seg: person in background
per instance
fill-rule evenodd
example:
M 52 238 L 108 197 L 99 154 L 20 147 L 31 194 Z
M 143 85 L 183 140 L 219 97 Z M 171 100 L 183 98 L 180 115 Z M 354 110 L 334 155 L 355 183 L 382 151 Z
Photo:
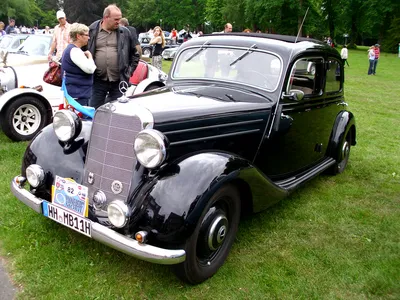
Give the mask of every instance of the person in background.
M 9 25 L 7 26 L 5 30 L 6 34 L 17 33 L 16 29 L 15 28 L 15 21 L 14 19 L 10 19 L 9 21 Z
M 228 23 L 226 23 L 224 27 L 224 30 L 220 33 L 228 33 L 232 32 L 232 24 Z
M 64 51 L 62 57 L 62 70 L 64 74 L 65 85 L 68 93 L 72 98 L 76 99 L 78 103 L 85 106 L 89 105 L 89 100 L 92 94 L 93 78 L 93 74 L 96 68 L 92 55 L 88 50 L 84 51 L 80 49 L 88 44 L 89 36 L 89 29 L 86 25 L 78 23 L 73 23 L 70 27 L 70 38 L 72 42 Z
M 375 54 L 374 64 L 373 69 L 373 75 L 377 74 L 376 73 L 376 69 L 378 62 L 378 60 L 380 56 L 380 46 L 379 44 L 375 44 L 374 50 Z
M 165 40 L 161 27 L 157 26 L 156 26 L 153 31 L 154 36 L 151 40 L 149 44 L 154 46 L 152 57 L 152 65 L 160 70 L 162 69 L 162 56 L 161 56 L 163 49 L 165 46 Z
M 45 26 L 45 28 L 42 33 L 45 34 L 50 34 L 50 30 L 49 26 Z
M 6 33 L 4 29 L 5 24 L 4 23 L 0 21 L 0 36 L 6 35 Z
M 129 25 L 129 21 L 125 18 L 121 18 L 120 23 L 120 24 L 128 29 L 131 33 L 133 37 L 136 49 L 139 54 L 139 57 L 143 56 L 142 55 L 142 50 L 141 48 L 139 40 L 138 42 L 137 32 L 135 27 Z
M 70 27 L 71 25 L 67 22 L 65 13 L 59 9 L 56 14 L 59 24 L 55 26 L 54 30 L 53 39 L 48 56 L 48 60 L 59 61 L 61 59 L 63 52 L 70 42 Z M 57 55 L 53 56 L 53 55 L 55 50 Z
M 346 45 L 344 45 L 341 51 L 341 56 L 343 64 L 344 67 L 346 62 L 349 67 L 349 65 L 347 61 L 348 57 L 348 50 Z
M 177 44 L 177 36 L 178 34 L 176 29 L 174 27 L 171 32 L 171 37 L 174 44 Z
M 97 68 L 94 75 L 94 80 L 92 94 L 89 105 L 97 109 L 100 106 L 123 95 L 118 85 L 123 81 L 128 83 L 139 62 L 139 55 L 136 49 L 133 37 L 130 31 L 119 24 L 122 17 L 122 11 L 114 4 L 107 6 L 103 12 L 103 18 L 92 23 L 89 27 L 89 31 L 90 39 L 88 45 L 88 49 L 92 54 Z
M 252 31 L 248 28 L 247 28 L 242 31 L 245 33 L 251 33 Z
M 371 46 L 368 51 L 369 67 L 368 71 L 368 75 L 372 75 L 373 74 L 373 70 L 375 59 L 375 47 L 373 46 Z
M 199 31 L 197 35 L 199 37 L 203 35 L 203 32 L 201 31 Z

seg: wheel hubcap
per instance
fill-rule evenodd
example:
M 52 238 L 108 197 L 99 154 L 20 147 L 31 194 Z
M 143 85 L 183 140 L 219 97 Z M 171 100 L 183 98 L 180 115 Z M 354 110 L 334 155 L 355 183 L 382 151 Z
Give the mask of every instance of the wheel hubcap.
M 15 112 L 12 120 L 13 124 L 13 128 L 14 128 L 16 132 L 22 135 L 28 135 L 32 134 L 37 131 L 40 125 L 41 121 L 41 116 L 39 110 L 34 105 L 26 104 L 19 107 Z
M 348 141 L 345 141 L 342 147 L 341 156 L 341 161 L 346 160 L 349 155 L 350 147 Z
M 227 218 L 223 215 L 218 215 L 213 221 L 210 227 L 208 234 L 208 246 L 210 250 L 214 251 L 218 249 L 220 247 L 224 240 L 226 236 L 228 229 L 228 222 Z

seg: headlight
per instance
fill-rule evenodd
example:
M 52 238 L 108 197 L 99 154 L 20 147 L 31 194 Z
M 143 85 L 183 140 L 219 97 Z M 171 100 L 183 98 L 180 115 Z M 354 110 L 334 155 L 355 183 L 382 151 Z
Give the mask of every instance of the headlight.
M 134 150 L 137 158 L 141 164 L 147 168 L 154 168 L 159 166 L 165 160 L 166 156 L 166 147 L 165 143 L 166 139 L 164 135 L 158 131 L 153 129 L 145 129 L 139 133 L 135 140 L 134 145 Z
M 108 206 L 108 210 L 107 208 L 108 214 L 108 218 L 111 223 L 116 227 L 121 228 L 126 225 L 127 222 L 129 217 L 129 209 L 128 207 L 123 201 L 119 200 L 113 200 Z
M 55 113 L 53 120 L 53 126 L 55 133 L 60 141 L 67 142 L 71 140 L 76 138 L 80 133 L 82 128 L 82 123 L 80 119 L 76 114 L 69 110 L 63 109 L 65 110 L 60 110 Z
M 41 166 L 40 166 L 36 164 L 31 164 L 33 165 L 28 166 L 26 170 L 26 173 L 27 179 L 30 185 L 35 188 L 42 184 L 44 181 L 44 171 Z

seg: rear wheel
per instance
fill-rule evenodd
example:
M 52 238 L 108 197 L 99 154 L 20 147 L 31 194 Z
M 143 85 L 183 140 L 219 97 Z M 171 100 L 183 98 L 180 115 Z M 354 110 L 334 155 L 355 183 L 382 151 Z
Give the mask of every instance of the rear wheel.
M 222 187 L 214 194 L 205 208 L 201 216 L 198 224 L 192 235 L 185 243 L 184 248 L 186 252 L 186 260 L 182 263 L 175 266 L 175 272 L 179 278 L 190 283 L 195 284 L 202 282 L 215 274 L 225 261 L 229 253 L 237 232 L 240 219 L 240 198 L 237 189 L 232 185 L 229 184 Z
M 331 170 L 330 170 L 332 175 L 336 175 L 342 173 L 343 173 L 347 166 L 349 160 L 351 147 L 351 136 L 349 132 L 346 137 L 342 143 L 341 143 L 336 163 L 332 166 Z
M 31 96 L 22 96 L 10 102 L 4 109 L 1 116 L 1 126 L 3 131 L 11 140 L 18 141 L 23 141 L 30 140 L 47 124 L 48 114 L 46 107 L 39 99 Z
M 151 52 L 151 49 L 149 48 L 144 48 L 142 52 L 142 55 L 145 56 L 149 57 Z
M 154 90 L 159 88 L 161 86 L 159 86 L 155 84 L 150 84 L 150 85 L 146 87 L 144 91 L 146 92 L 149 91 Z

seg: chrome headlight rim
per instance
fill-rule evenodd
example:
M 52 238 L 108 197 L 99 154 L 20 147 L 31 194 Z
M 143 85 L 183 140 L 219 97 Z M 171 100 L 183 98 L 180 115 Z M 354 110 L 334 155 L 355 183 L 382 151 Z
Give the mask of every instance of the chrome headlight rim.
M 112 225 L 118 228 L 123 228 L 128 222 L 130 214 L 130 210 L 126 203 L 125 203 L 121 200 L 112 200 L 114 201 L 110 202 L 107 208 L 107 212 L 108 218 Z M 115 209 L 120 213 L 119 217 L 123 218 L 122 221 L 117 222 L 115 218 L 114 220 L 112 216 L 111 218 L 109 217 L 113 215 L 110 211 L 110 209 Z
M 43 184 L 44 183 L 45 175 L 43 168 L 40 165 L 34 164 L 27 166 L 25 173 L 26 173 L 27 182 L 28 181 L 31 187 L 36 188 Z
M 158 130 L 152 129 L 145 129 L 141 131 L 140 131 L 135 140 L 134 145 L 134 150 L 136 157 L 141 164 L 147 168 L 152 169 L 159 167 L 165 160 L 167 155 L 167 140 L 165 136 L 160 132 Z M 138 151 L 139 145 L 137 145 L 138 140 L 139 140 L 142 135 L 148 135 L 153 138 L 157 142 L 160 154 L 160 155 L 157 161 L 152 161 L 148 163 L 142 158 L 142 154 Z
M 63 109 L 56 112 L 53 117 L 53 128 L 56 135 L 59 140 L 66 143 L 71 141 L 75 139 L 80 133 L 82 128 L 82 124 L 81 120 L 77 114 L 67 109 Z M 57 127 L 61 121 L 67 121 L 68 124 L 70 128 L 70 130 L 67 134 L 64 132 L 60 132 L 61 127 Z

